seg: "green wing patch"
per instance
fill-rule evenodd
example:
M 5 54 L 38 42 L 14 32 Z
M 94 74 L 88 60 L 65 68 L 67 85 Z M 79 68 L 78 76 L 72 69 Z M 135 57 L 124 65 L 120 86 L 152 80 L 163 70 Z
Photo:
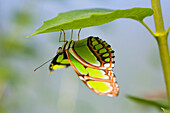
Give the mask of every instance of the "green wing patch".
M 88 38 L 78 41 L 75 41 L 74 49 L 76 54 L 78 54 L 76 55 L 80 57 L 87 62 L 96 66 L 100 66 L 100 62 L 98 61 L 96 56 L 92 53 L 87 44 L 87 42 Z
M 78 75 L 80 79 L 84 82 L 87 87 L 88 87 L 94 92 L 99 95 L 100 95 L 117 96 L 119 92 L 119 88 L 115 79 L 115 76 L 113 72 L 114 71 L 102 70 L 91 68 L 85 66 L 74 58 L 69 51 L 66 50 L 66 52 L 68 56 L 68 58 L 72 67 Z
M 112 89 L 112 87 L 110 87 L 110 83 L 108 83 L 97 81 L 87 81 L 87 83 L 89 86 L 90 87 L 91 87 L 98 92 L 105 93 L 106 92 L 110 92 Z

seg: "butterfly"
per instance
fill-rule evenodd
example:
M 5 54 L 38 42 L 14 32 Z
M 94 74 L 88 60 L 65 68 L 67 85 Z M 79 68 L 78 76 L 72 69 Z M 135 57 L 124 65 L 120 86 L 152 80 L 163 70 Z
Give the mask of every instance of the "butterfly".
M 119 87 L 117 83 L 115 75 L 113 71 L 114 63 L 115 63 L 114 58 L 114 52 L 111 48 L 111 46 L 104 41 L 98 37 L 91 36 L 89 37 L 81 40 L 75 41 L 71 40 L 66 42 L 64 38 L 64 43 L 61 48 L 60 46 L 58 49 L 57 54 L 53 59 L 49 67 L 50 72 L 56 69 L 62 68 L 66 67 L 71 66 L 77 74 L 81 81 L 90 89 L 95 93 L 99 95 L 105 95 L 113 97 L 114 96 L 118 96 L 119 92 Z

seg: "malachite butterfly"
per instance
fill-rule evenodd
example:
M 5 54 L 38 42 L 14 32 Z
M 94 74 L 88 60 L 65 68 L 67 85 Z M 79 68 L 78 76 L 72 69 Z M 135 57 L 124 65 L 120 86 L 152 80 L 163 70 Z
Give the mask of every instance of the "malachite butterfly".
M 78 75 L 78 76 L 83 83 L 94 92 L 99 95 L 118 96 L 119 92 L 119 88 L 114 74 L 112 69 L 113 69 L 115 61 L 114 60 L 114 52 L 111 48 L 111 46 L 104 41 L 97 37 L 90 36 L 90 37 L 81 40 L 75 41 L 71 40 L 64 43 L 63 46 L 58 48 L 57 54 L 53 59 L 49 67 L 50 71 L 49 75 L 53 70 L 61 68 L 70 66 L 71 65 L 74 70 Z

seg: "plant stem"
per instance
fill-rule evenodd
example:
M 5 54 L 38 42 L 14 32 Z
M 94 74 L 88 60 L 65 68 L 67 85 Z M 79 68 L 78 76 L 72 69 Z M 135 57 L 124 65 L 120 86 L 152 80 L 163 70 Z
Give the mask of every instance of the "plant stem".
M 165 81 L 168 97 L 169 105 L 169 109 L 170 107 L 170 61 L 169 52 L 168 45 L 167 41 L 168 33 L 169 32 L 165 31 L 164 26 L 162 15 L 161 7 L 160 2 L 160 0 L 151 0 L 152 6 L 154 13 L 155 26 L 156 30 L 155 37 L 157 40 L 159 48 L 160 56 L 163 70 L 164 74 Z
M 170 30 L 170 25 L 166 31 L 167 35 L 168 34 Z
M 151 33 L 155 38 L 155 34 L 147 25 L 147 24 L 142 21 L 138 21 Z
M 168 97 L 169 99 L 168 98 L 169 104 L 169 109 L 170 107 L 170 64 L 169 53 L 167 41 L 167 36 L 161 36 L 163 37 L 158 37 L 157 40 L 160 53 L 160 57 L 161 59 L 163 71 L 164 72 L 165 82 L 167 90 Z
M 156 30 L 157 33 L 160 33 L 166 31 L 164 29 L 164 25 L 163 20 L 162 13 L 161 9 L 160 0 L 151 0 L 152 3 L 152 7 L 154 12 L 154 18 Z

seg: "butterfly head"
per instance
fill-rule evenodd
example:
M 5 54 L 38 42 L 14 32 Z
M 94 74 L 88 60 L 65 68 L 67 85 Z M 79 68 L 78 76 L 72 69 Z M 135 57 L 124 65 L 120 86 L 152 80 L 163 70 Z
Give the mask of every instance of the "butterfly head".
M 57 54 L 59 54 L 63 53 L 63 51 L 62 47 L 59 47 L 57 51 Z
M 66 48 L 67 50 L 66 46 L 68 45 L 68 41 L 67 41 L 61 46 L 63 47 L 59 47 L 57 51 L 57 54 L 62 54 L 63 53 Z
M 70 66 L 70 64 L 65 51 L 67 44 L 67 43 L 66 41 L 64 45 L 63 43 L 63 46 L 58 48 L 57 53 L 57 54 L 53 59 L 49 67 L 50 72 L 56 69 L 62 68 Z

